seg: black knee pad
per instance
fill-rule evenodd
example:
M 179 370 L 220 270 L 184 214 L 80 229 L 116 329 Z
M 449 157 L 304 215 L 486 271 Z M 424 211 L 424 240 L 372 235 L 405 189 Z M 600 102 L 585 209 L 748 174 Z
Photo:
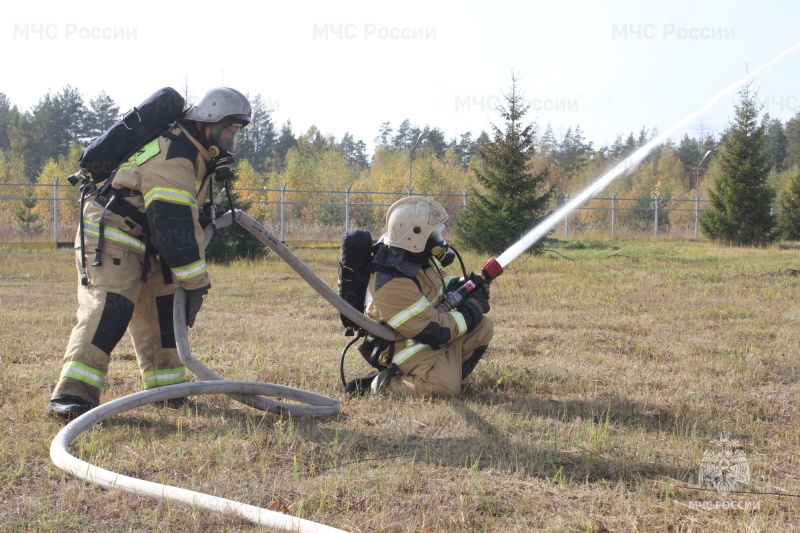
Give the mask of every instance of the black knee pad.
M 155 298 L 157 311 L 161 345 L 162 348 L 176 348 L 176 343 L 174 330 L 173 311 L 173 307 L 174 295 L 159 296 Z
M 473 355 L 469 359 L 462 363 L 462 380 L 466 378 L 470 374 L 471 374 L 484 354 L 487 349 L 488 349 L 488 345 L 484 345 L 476 348 L 473 352 Z
M 132 317 L 134 309 L 134 303 L 125 297 L 115 293 L 107 292 L 103 311 L 95 334 L 92 340 L 92 344 L 100 349 L 104 352 L 109 355 L 126 331 Z

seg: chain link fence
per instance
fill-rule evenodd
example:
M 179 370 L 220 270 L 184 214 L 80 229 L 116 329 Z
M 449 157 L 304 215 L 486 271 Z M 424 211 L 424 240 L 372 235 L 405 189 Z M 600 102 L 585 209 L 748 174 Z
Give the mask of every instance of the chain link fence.
M 282 241 L 313 240 L 339 241 L 343 231 L 355 227 L 364 228 L 378 236 L 384 230 L 386 209 L 400 198 L 414 194 L 431 197 L 444 206 L 454 221 L 470 200 L 466 191 L 456 194 L 429 194 L 408 189 L 398 192 L 355 191 L 348 187 L 341 190 L 295 190 L 282 185 L 276 189 L 235 189 L 235 203 L 257 219 Z M 654 195 L 648 198 L 628 198 L 611 195 L 592 198 L 569 214 L 552 232 L 552 238 L 569 239 L 598 237 L 621 238 L 658 237 L 662 236 L 695 237 L 699 236 L 699 219 L 703 211 L 709 209 L 708 201 L 700 198 L 665 198 Z M 78 189 L 54 179 L 53 184 L 0 184 L 0 243 L 53 242 L 72 242 L 78 226 Z M 569 201 L 570 195 L 564 194 L 553 197 L 552 208 L 556 209 Z

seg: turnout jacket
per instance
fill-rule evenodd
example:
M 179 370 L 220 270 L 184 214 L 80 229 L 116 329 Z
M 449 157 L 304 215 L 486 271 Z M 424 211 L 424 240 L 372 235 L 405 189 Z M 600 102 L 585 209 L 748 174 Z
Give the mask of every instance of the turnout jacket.
M 381 266 L 379 271 L 371 272 L 368 288 L 366 316 L 395 330 L 407 338 L 395 342 L 392 362 L 401 367 L 415 356 L 422 357 L 431 350 L 438 350 L 453 340 L 469 332 L 480 322 L 482 315 L 473 311 L 473 306 L 468 309 L 461 308 L 440 314 L 435 308 L 440 302 L 445 291 L 454 284 L 457 278 L 443 275 L 431 257 L 427 262 L 421 265 L 404 260 L 394 267 Z M 383 354 L 381 364 L 388 364 L 387 355 Z
M 210 172 L 207 165 L 211 158 L 206 149 L 179 125 L 168 130 L 177 140 L 162 136 L 153 139 L 118 168 L 110 187 L 115 190 L 106 193 L 108 203 L 96 201 L 87 204 L 84 213 L 84 227 L 88 253 L 99 238 L 100 220 L 104 218 L 104 247 L 111 247 L 144 254 L 147 229 L 156 250 L 169 267 L 173 277 L 188 291 L 210 287 L 210 278 L 206 268 L 202 229 L 198 219 L 199 208 L 206 193 Z M 119 202 L 127 202 L 142 214 L 147 223 L 144 229 L 141 217 L 124 216 L 126 209 L 120 209 Z

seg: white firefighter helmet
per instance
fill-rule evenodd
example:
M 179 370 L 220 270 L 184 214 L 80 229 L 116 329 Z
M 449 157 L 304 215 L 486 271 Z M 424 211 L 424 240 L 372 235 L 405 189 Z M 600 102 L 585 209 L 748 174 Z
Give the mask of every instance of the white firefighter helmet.
M 210 90 L 194 105 L 184 114 L 184 119 L 210 123 L 215 123 L 227 118 L 237 119 L 245 125 L 252 123 L 252 111 L 250 103 L 244 95 L 235 89 L 224 87 L 218 87 Z
M 414 252 L 421 252 L 425 250 L 427 239 L 435 232 L 440 232 L 445 222 L 449 217 L 444 208 L 436 202 L 428 198 L 419 196 L 409 196 L 394 203 L 387 212 L 387 234 L 384 242 L 388 245 Z

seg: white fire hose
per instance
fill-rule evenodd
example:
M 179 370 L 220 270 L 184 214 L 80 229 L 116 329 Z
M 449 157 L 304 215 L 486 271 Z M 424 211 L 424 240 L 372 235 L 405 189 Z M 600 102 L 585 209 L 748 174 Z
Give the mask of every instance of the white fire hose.
M 50 456 L 55 465 L 76 477 L 104 487 L 120 489 L 159 500 L 164 499 L 217 512 L 236 515 L 259 525 L 306 533 L 345 533 L 342 530 L 282 513 L 198 492 L 127 476 L 95 466 L 72 455 L 66 450 L 72 441 L 93 425 L 115 415 L 146 404 L 180 397 L 211 394 L 230 394 L 249 395 L 262 394 L 285 397 L 290 390 L 298 397 L 310 401 L 330 401 L 327 397 L 288 387 L 248 381 L 218 380 L 186 383 L 161 387 L 125 396 L 103 404 L 78 417 L 63 428 L 51 443 Z
M 272 412 L 287 412 L 295 416 L 335 414 L 338 410 L 341 402 L 330 397 L 291 387 L 251 381 L 224 380 L 191 355 L 185 312 L 185 292 L 178 286 L 175 294 L 173 317 L 177 349 L 181 360 L 188 369 L 205 381 L 192 382 L 160 387 L 125 396 L 101 405 L 80 416 L 68 424 L 59 432 L 51 443 L 50 456 L 55 465 L 78 478 L 109 488 L 116 488 L 157 499 L 164 499 L 227 514 L 233 514 L 260 525 L 281 528 L 302 533 L 344 533 L 343 530 L 255 506 L 168 485 L 141 480 L 103 469 L 73 456 L 68 452 L 69 445 L 83 432 L 95 424 L 115 415 L 143 405 L 181 397 L 212 394 L 226 394 L 236 400 L 256 408 Z M 364 329 L 387 340 L 396 340 L 400 338 L 397 333 L 369 319 L 355 309 L 331 289 L 282 243 L 253 218 L 239 210 L 235 210 L 235 220 L 268 246 L 334 307 Z M 230 211 L 216 221 L 216 230 L 228 226 L 234 221 Z M 209 225 L 206 229 L 203 247 L 207 246 L 215 232 Z M 299 402 L 293 403 L 269 399 L 264 396 Z

